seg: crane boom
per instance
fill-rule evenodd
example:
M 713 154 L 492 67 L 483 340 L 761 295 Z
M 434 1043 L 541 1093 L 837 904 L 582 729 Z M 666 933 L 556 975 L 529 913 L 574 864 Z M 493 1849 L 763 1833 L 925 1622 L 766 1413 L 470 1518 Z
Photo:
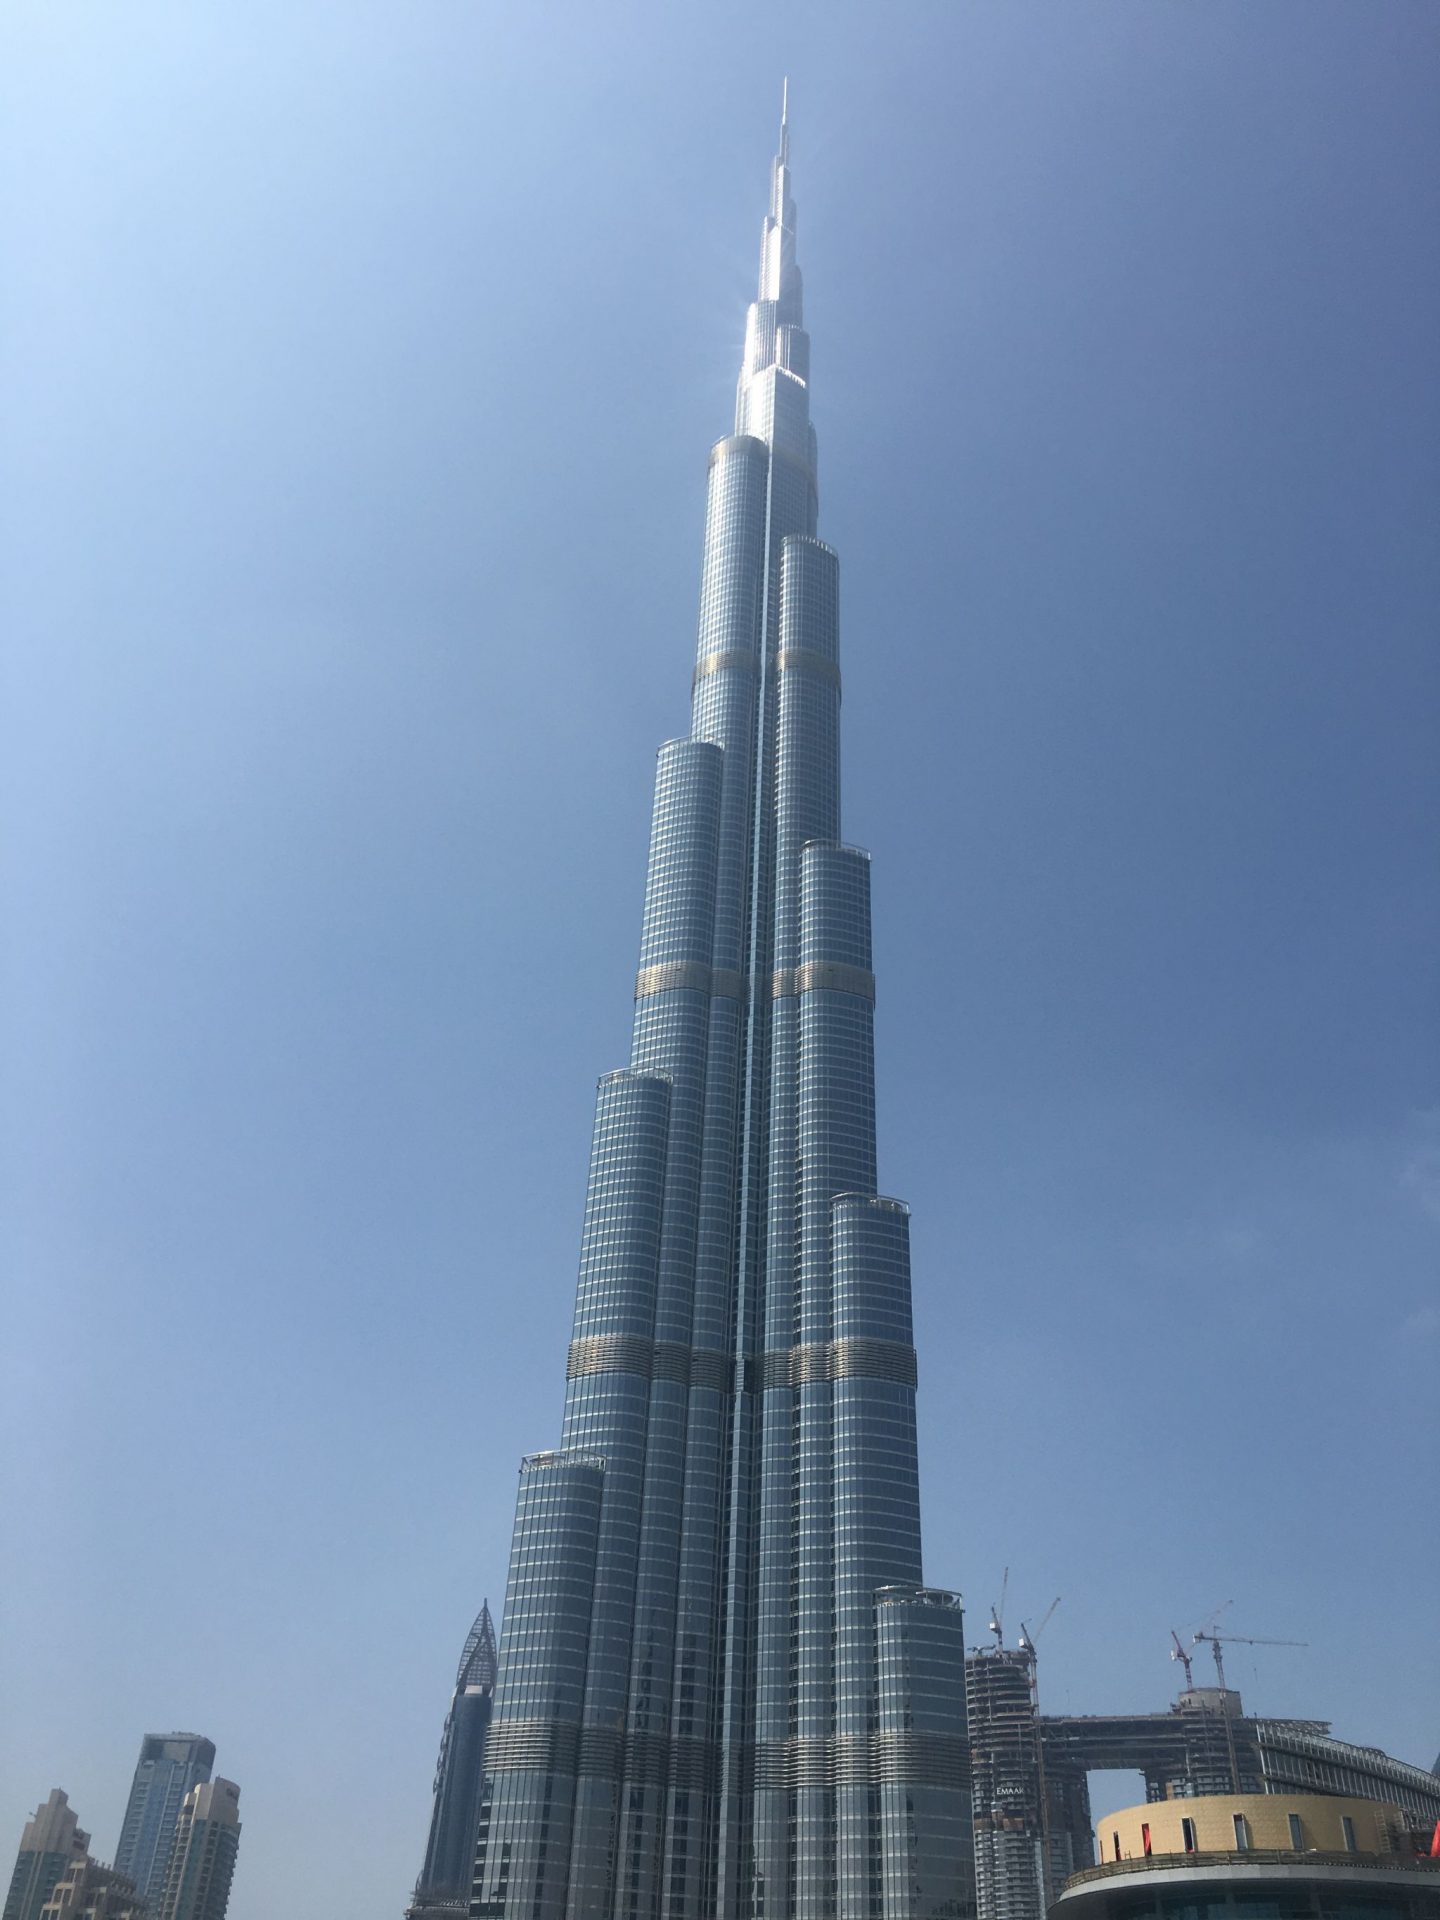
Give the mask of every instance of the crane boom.
M 1176 1631 L 1172 1628 L 1171 1637 L 1173 1644 L 1170 1654 L 1171 1661 L 1178 1661 L 1182 1663 L 1185 1675 L 1186 1691 L 1193 1690 L 1193 1665 L 1191 1657 L 1181 1642 Z
M 1003 1648 L 1003 1626 L 1004 1610 L 1008 1588 L 1009 1569 L 1007 1565 L 1003 1572 L 1001 1595 L 998 1604 L 992 1604 L 989 1626 L 989 1631 L 995 1635 L 997 1647 Z

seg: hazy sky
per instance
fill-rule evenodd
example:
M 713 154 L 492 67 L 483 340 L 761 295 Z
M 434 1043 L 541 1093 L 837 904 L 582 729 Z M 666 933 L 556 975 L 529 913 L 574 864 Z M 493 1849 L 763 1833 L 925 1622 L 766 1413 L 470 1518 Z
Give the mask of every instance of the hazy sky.
M 625 1061 L 655 745 L 686 729 L 706 450 L 728 427 L 783 73 L 788 70 L 826 536 L 842 555 L 847 837 L 874 849 L 882 1186 L 913 1203 L 927 1577 L 967 1592 L 975 1638 L 1008 1563 L 1012 1626 L 1065 1596 L 1042 1644 L 1041 1697 L 1053 1709 L 1163 1708 L 1179 1679 L 1166 1647 L 1225 1599 L 1236 1632 L 1309 1643 L 1232 1652 L 1245 1700 L 1429 1765 L 1440 1742 L 1435 1514 L 1440 1238 L 1436 833 L 1440 13 L 1431 0 L 1015 0 L 892 7 L 251 0 L 229 7 L 12 0 L 0 17 L 6 425 L 0 455 L 5 901 L 6 1653 L 0 1843 L 59 1784 L 110 1856 L 142 1732 L 199 1729 L 244 1793 L 233 1920 L 396 1920 L 422 1856 L 436 1746 L 460 1643 L 483 1594 L 502 1599 L 518 1456 L 556 1442 L 595 1075 Z

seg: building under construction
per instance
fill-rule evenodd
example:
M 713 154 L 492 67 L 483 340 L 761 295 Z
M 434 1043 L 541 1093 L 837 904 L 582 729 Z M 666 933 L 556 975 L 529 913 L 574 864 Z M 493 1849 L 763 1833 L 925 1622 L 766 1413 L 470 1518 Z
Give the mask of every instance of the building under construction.
M 978 1920 L 1041 1920 L 1052 1898 L 1069 1874 L 1090 1862 L 1088 1796 L 1080 1777 L 1081 1801 L 1074 1806 L 1058 1804 L 1066 1790 L 1049 1777 L 1037 1708 L 1035 1651 L 1027 1641 L 1016 1648 L 988 1647 L 975 1651 L 966 1661 L 966 1699 L 972 1754 L 977 1904 Z M 1084 1835 L 1083 1850 L 1075 1856 L 1074 1834 Z
M 978 1920 L 1041 1920 L 1070 1875 L 1094 1863 L 1088 1774 L 1102 1769 L 1141 1773 L 1148 1802 L 1231 1794 L 1323 1794 L 1384 1802 L 1400 1808 L 1413 1830 L 1432 1831 L 1440 1817 L 1440 1777 L 1423 1769 L 1332 1737 L 1328 1721 L 1259 1719 L 1245 1715 L 1239 1693 L 1220 1687 L 1189 1687 L 1166 1713 L 1045 1717 L 1038 1713 L 1035 1649 L 1025 1640 L 1018 1648 L 982 1648 L 966 1659 L 967 1699 L 973 1768 Z

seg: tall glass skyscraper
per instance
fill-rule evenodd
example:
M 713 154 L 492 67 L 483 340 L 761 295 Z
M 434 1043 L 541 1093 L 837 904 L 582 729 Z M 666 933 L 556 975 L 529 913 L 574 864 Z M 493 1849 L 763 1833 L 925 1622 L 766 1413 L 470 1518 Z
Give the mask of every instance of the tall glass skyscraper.
M 731 434 L 712 449 L 690 735 L 660 748 L 630 1065 L 600 1080 L 561 1447 L 522 1463 L 471 1914 L 488 1920 L 930 1920 L 973 1913 L 974 1894 L 959 1598 L 922 1587 L 906 1207 L 876 1192 L 868 855 L 840 839 L 838 560 L 817 537 L 817 470 L 786 123 L 783 119 Z
M 114 1866 L 134 1882 L 141 1897 L 158 1906 L 164 1887 L 181 1809 L 191 1789 L 210 1780 L 216 1751 L 213 1743 L 202 1736 L 186 1733 L 144 1735 L 121 1830 Z
M 487 1599 L 476 1618 L 462 1650 L 450 1709 L 445 1720 L 435 1778 L 432 1817 L 425 1857 L 406 1920 L 439 1920 L 439 1916 L 468 1912 L 478 1819 L 483 1787 L 485 1747 L 492 1714 L 497 1665 L 496 1641 Z

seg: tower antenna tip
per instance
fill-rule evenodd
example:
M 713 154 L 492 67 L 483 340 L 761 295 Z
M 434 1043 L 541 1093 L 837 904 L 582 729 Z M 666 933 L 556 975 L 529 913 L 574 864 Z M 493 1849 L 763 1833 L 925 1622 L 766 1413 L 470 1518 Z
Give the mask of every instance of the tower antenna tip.
M 788 75 L 782 79 L 782 109 L 780 131 L 779 156 L 782 164 L 788 162 Z

